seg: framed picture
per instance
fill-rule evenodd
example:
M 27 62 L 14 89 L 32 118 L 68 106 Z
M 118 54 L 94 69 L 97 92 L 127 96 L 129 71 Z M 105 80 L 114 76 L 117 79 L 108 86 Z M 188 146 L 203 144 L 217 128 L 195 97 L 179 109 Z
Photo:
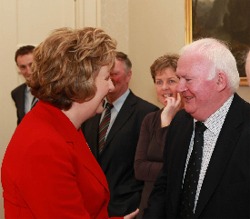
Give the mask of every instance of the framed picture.
M 225 41 L 229 46 L 231 51 L 236 58 L 238 70 L 240 75 L 240 86 L 247 86 L 247 81 L 245 69 L 245 61 L 247 52 L 250 47 L 250 0 L 185 0 L 186 14 L 186 43 L 190 43 L 194 40 L 205 37 L 211 37 L 219 39 Z

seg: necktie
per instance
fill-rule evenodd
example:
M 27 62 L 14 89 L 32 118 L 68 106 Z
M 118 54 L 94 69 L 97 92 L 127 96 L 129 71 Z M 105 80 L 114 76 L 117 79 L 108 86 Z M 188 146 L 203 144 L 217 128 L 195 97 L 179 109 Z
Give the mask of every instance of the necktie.
M 204 141 L 203 134 L 206 129 L 206 126 L 201 122 L 197 121 L 195 125 L 195 131 L 194 144 L 187 168 L 183 186 L 181 203 L 180 216 L 182 218 L 192 218 L 194 215 L 193 210 L 194 212 L 194 206 L 196 193 L 199 177 L 201 166 L 203 151 L 203 147 Z
M 99 152 L 100 154 L 103 150 L 105 143 L 106 137 L 106 133 L 110 122 L 111 114 L 111 110 L 113 106 L 113 105 L 107 102 L 106 107 L 105 106 L 106 110 L 104 116 L 99 126 Z
M 35 106 L 38 101 L 39 100 L 35 97 L 33 97 L 31 105 L 31 109 Z

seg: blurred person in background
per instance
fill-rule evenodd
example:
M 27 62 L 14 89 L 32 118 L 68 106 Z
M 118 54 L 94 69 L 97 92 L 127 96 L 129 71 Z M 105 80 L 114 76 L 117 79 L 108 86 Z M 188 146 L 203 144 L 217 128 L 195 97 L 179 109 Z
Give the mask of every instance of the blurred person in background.
M 17 124 L 19 124 L 27 112 L 29 112 L 36 102 L 36 98 L 32 95 L 29 87 L 26 82 L 27 80 L 31 73 L 31 67 L 33 60 L 33 51 L 35 47 L 32 45 L 26 45 L 21 47 L 16 51 L 15 56 L 15 61 L 18 69 L 18 73 L 24 77 L 25 81 L 25 83 L 22 84 L 17 87 L 13 90 L 11 92 L 11 96 L 14 101 L 16 107 L 17 117 Z
M 144 119 L 142 123 L 141 129 L 136 151 L 134 167 L 135 169 L 135 177 L 139 180 L 144 180 L 144 186 L 140 206 L 140 211 L 137 217 L 139 219 L 142 217 L 143 211 L 147 206 L 148 198 L 153 188 L 154 183 L 163 165 L 163 153 L 167 131 L 170 124 L 177 111 L 181 110 L 181 99 L 180 95 L 177 91 L 177 87 L 179 80 L 176 74 L 177 63 L 179 56 L 176 54 L 166 54 L 156 59 L 150 67 L 151 73 L 155 87 L 158 101 L 163 105 L 162 109 L 158 111 L 149 113 Z

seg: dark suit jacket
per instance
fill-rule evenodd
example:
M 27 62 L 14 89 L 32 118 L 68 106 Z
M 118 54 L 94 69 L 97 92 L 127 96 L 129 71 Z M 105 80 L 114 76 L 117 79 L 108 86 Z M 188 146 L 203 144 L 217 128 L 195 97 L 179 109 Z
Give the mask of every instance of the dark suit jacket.
M 250 104 L 243 100 L 236 94 L 230 108 L 219 136 L 204 179 L 196 209 L 196 218 L 250 218 Z M 186 158 L 193 129 L 193 118 L 184 111 L 180 111 L 176 116 L 170 125 L 166 139 L 164 158 L 164 165 L 160 177 L 158 178 L 150 198 L 149 206 L 146 210 L 143 219 L 177 218 L 181 192 L 183 174 L 185 166 Z
M 93 155 L 90 151 L 84 138 L 81 131 L 77 130 L 67 117 L 57 108 L 40 100 L 32 111 L 25 116 L 22 122 L 17 128 L 7 148 L 3 161 L 1 172 L 1 177 L 3 188 L 4 206 L 6 219 L 15 219 L 19 218 L 32 219 L 36 218 L 43 219 L 75 219 L 79 218 L 90 219 L 109 219 L 107 208 L 109 201 L 109 190 L 106 178 L 102 170 Z M 40 129 L 34 128 L 35 123 Z
M 98 128 L 101 115 L 98 115 L 85 122 L 82 127 L 83 132 L 92 151 L 102 168 L 107 178 L 110 190 L 111 197 L 109 207 L 109 215 L 112 216 L 114 215 L 119 216 L 125 215 L 139 207 L 140 200 L 143 183 L 141 181 L 137 181 L 134 176 L 134 157 L 142 121 L 146 114 L 159 109 L 155 106 L 136 96 L 131 91 L 118 114 L 114 123 L 107 137 L 106 144 L 102 153 L 99 157 L 98 152 Z
M 25 93 L 27 85 L 24 83 L 22 84 L 11 91 L 11 96 L 15 103 L 17 115 L 17 124 L 19 124 L 25 115 Z

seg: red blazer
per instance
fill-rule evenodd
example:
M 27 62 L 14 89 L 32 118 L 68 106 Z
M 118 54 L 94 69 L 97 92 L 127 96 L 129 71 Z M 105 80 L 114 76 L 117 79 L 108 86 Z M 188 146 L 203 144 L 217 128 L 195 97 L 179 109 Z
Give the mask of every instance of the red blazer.
M 104 219 L 108 218 L 107 208 L 110 196 L 106 178 L 96 160 L 93 156 L 89 148 L 81 131 L 77 131 L 68 118 L 58 109 L 46 103 L 39 101 L 39 103 L 30 111 L 17 128 L 7 148 L 2 166 L 2 180 L 5 214 L 5 219 L 23 218 L 27 219 L 31 218 L 46 219 L 86 218 Z

